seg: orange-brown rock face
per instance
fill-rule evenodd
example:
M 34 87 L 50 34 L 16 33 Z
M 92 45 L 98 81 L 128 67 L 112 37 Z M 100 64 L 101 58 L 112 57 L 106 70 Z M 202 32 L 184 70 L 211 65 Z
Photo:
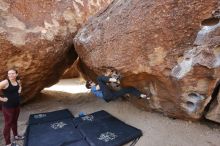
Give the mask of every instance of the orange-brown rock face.
M 220 27 L 218 11 L 219 1 L 215 0 L 206 1 L 196 0 L 175 1 L 171 0 L 158 1 L 146 0 L 115 0 L 106 10 L 99 14 L 80 30 L 74 39 L 76 50 L 83 64 L 84 72 L 88 76 L 102 73 L 100 67 L 113 67 L 119 71 L 122 75 L 122 84 L 125 86 L 135 86 L 143 92 L 150 91 L 153 95 L 150 101 L 132 99 L 138 106 L 163 112 L 165 114 L 170 116 L 188 119 L 198 119 L 202 116 L 205 107 L 210 100 L 210 96 L 215 85 L 215 81 L 220 74 L 218 72 L 220 54 L 218 45 L 220 45 Z M 86 73 L 86 67 L 90 74 Z
M 81 25 L 92 15 L 110 2 L 110 0 L 73 0 L 69 1 L 63 0 L 34 0 L 28 1 L 0 0 L 0 78 L 5 79 L 6 72 L 9 68 L 13 67 L 17 68 L 22 79 L 23 89 L 23 95 L 24 99 L 28 100 L 45 87 L 56 83 L 67 67 L 73 63 L 77 56 L 77 55 L 73 50 L 72 38 Z

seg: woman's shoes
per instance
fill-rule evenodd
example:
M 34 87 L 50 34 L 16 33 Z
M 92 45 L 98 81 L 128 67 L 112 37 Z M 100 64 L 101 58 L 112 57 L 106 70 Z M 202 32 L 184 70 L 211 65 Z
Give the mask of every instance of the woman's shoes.
M 23 140 L 24 138 L 24 136 L 22 136 L 18 135 L 13 138 L 16 140 Z
M 24 138 L 24 136 L 22 136 L 18 135 L 14 137 L 14 140 L 23 140 Z M 11 144 L 5 146 L 18 146 L 20 145 L 16 144 L 16 142 L 12 142 Z
M 18 144 L 14 143 L 12 143 L 11 146 L 20 146 Z
M 5 146 L 20 146 L 14 142 L 8 145 Z

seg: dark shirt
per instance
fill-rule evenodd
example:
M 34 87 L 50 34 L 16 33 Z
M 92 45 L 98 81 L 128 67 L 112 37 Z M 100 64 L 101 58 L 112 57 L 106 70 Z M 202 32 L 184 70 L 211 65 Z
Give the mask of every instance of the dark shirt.
M 17 84 L 16 86 L 15 86 L 11 84 L 10 80 L 8 80 L 9 85 L 6 89 L 2 89 L 3 95 L 8 98 L 8 101 L 3 103 L 3 107 L 6 108 L 15 108 L 19 106 L 20 104 L 20 96 L 18 92 L 19 90 L 19 85 L 17 81 L 16 80 Z

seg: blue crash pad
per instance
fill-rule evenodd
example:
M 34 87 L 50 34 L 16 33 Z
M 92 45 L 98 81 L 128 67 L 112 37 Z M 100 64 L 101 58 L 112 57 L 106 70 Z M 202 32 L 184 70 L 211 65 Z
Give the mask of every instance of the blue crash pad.
M 48 122 L 54 121 L 62 119 L 74 118 L 74 117 L 68 109 L 65 109 L 56 111 L 51 112 L 43 113 L 34 114 L 30 115 L 28 124 L 30 125 L 34 124 L 38 124 Z
M 131 126 L 116 118 L 107 112 L 102 110 L 91 114 L 86 115 L 81 117 L 73 118 L 72 114 L 67 109 L 53 112 L 36 114 L 30 116 L 29 124 L 26 133 L 26 137 L 25 141 L 24 146 L 121 146 L 131 141 L 135 141 L 142 136 L 141 130 Z

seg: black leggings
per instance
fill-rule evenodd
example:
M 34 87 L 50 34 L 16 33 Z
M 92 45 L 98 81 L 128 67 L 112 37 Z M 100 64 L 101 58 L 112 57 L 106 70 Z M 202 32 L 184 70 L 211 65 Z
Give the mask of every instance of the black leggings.
M 133 87 L 128 87 L 119 89 L 121 90 L 115 91 L 111 90 L 106 83 L 110 82 L 109 81 L 109 77 L 103 76 L 98 76 L 97 79 L 97 81 L 100 87 L 101 92 L 102 91 L 105 101 L 110 102 L 108 101 L 114 100 L 126 94 L 131 94 L 135 96 L 140 97 L 141 92 L 135 88 Z

